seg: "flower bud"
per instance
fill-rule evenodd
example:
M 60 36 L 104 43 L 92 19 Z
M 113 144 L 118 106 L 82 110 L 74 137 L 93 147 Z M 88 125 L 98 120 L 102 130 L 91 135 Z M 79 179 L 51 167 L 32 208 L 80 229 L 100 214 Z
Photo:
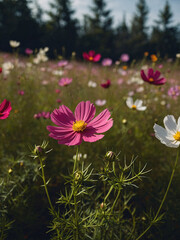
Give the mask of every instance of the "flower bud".
M 105 156 L 105 159 L 109 161 L 114 161 L 115 157 L 115 153 L 111 151 L 108 151 Z

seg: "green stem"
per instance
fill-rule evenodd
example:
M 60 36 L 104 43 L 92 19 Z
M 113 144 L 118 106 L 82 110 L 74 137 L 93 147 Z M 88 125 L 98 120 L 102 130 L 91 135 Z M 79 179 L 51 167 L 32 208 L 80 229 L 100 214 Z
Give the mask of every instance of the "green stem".
M 179 150 L 178 150 L 176 158 L 173 169 L 171 175 L 166 191 L 160 205 L 154 218 L 151 222 L 150 224 L 138 238 L 135 239 L 138 240 L 151 228 L 151 227 L 156 221 L 161 210 L 163 205 L 166 198 L 172 182 L 176 168 L 178 160 L 179 154 Z
M 113 189 L 113 185 L 112 185 L 109 190 L 105 198 L 104 199 L 104 203 L 105 203 L 108 197 Z
M 73 191 L 74 199 L 74 203 L 75 219 L 75 226 L 76 226 L 74 235 L 74 239 L 77 240 L 78 240 L 79 235 L 78 224 L 78 212 L 77 197 L 77 185 L 75 177 L 76 177 L 75 174 L 76 170 L 78 170 L 77 162 L 78 160 L 78 147 L 77 145 L 76 157 L 74 163 L 73 171 L 74 179 L 74 187 Z
M 48 192 L 47 185 L 45 178 L 44 169 L 42 159 L 40 158 L 41 169 L 42 173 L 42 177 L 43 181 L 46 194 L 50 207 L 53 213 L 55 214 L 55 211 L 53 206 Z
M 42 174 L 42 176 L 41 176 L 43 180 L 45 190 L 46 194 L 50 207 L 51 210 L 53 214 L 57 217 L 58 215 L 55 210 L 52 204 L 49 194 L 47 187 L 47 183 L 46 182 L 44 170 L 42 158 L 40 157 L 39 156 L 41 168 Z M 59 238 L 57 238 L 58 240 L 63 238 L 60 237 L 60 235 L 59 231 L 56 227 L 57 237 Z
M 119 197 L 121 190 L 120 188 L 118 191 L 118 193 L 115 200 L 111 209 L 111 212 L 109 213 L 112 213 L 115 206 Z

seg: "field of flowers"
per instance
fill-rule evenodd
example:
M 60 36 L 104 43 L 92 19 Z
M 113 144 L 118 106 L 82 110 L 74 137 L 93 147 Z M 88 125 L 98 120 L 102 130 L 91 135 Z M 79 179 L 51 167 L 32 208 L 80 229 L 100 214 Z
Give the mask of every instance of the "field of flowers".
M 20 57 L 14 44 L 14 54 L 0 53 L 0 76 L 1 94 L 0 117 L 1 125 L 0 164 L 0 224 L 1 232 L 0 239 L 26 239 L 30 240 L 53 239 L 124 239 L 136 240 L 140 239 L 177 240 L 180 236 L 179 224 L 180 214 L 180 193 L 179 189 L 180 175 L 179 163 L 174 167 L 180 141 L 180 124 L 178 119 L 180 115 L 179 101 L 180 89 L 180 59 L 178 53 L 176 59 L 163 59 L 153 54 L 146 53 L 140 62 L 130 59 L 128 55 L 124 54 L 115 62 L 108 58 L 102 59 L 101 55 L 92 51 L 83 53 L 84 61 L 77 61 L 74 52 L 70 61 L 62 58 L 52 61 L 48 59 L 48 48 L 41 49 L 34 54 L 30 49 L 26 49 L 27 57 Z M 173 180 L 166 197 L 165 194 L 169 181 Z M 176 166 L 176 171 L 172 173 Z

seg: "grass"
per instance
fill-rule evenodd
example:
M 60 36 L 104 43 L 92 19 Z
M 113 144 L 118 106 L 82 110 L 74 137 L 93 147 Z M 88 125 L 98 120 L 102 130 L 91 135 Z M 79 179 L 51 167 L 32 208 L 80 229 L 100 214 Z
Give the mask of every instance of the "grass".
M 96 114 L 100 113 L 103 109 L 108 108 L 111 112 L 114 123 L 113 127 L 106 133 L 103 139 L 95 143 L 83 143 L 80 147 L 80 152 L 87 154 L 87 163 L 93 163 L 94 167 L 100 168 L 103 156 L 109 150 L 119 153 L 123 161 L 125 155 L 128 160 L 133 156 L 138 156 L 138 161 L 148 164 L 148 168 L 153 170 L 148 174 L 148 178 L 143 181 L 140 189 L 135 190 L 136 196 L 134 200 L 137 210 L 140 215 L 152 208 L 156 210 L 163 195 L 170 175 L 171 169 L 176 153 L 176 149 L 170 149 L 163 145 L 154 137 L 153 126 L 155 122 L 162 126 L 162 119 L 167 115 L 174 115 L 176 119 L 180 116 L 179 97 L 175 100 L 167 94 L 169 88 L 179 84 L 179 66 L 177 62 L 171 62 L 165 61 L 161 62 L 164 67 L 160 70 L 167 80 L 167 83 L 161 87 L 144 83 L 141 86 L 136 83 L 128 83 L 136 73 L 139 79 L 142 66 L 141 62 L 133 66 L 128 66 L 125 76 L 120 74 L 119 69 L 122 69 L 122 64 L 119 66 L 104 67 L 99 64 L 93 64 L 91 67 L 89 64 L 76 61 L 69 62 L 68 66 L 63 69 L 64 73 L 62 77 L 69 77 L 73 79 L 72 83 L 65 87 L 60 87 L 57 82 L 61 77 L 53 75 L 53 71 L 61 68 L 57 68 L 57 61 L 50 61 L 29 67 L 26 64 L 32 60 L 11 55 L 0 54 L 0 64 L 6 61 L 10 61 L 14 64 L 14 68 L 7 77 L 0 75 L 1 101 L 5 98 L 11 101 L 12 109 L 9 117 L 5 120 L 1 120 L 1 129 L 0 136 L 1 140 L 0 151 L 2 169 L 0 171 L 1 174 L 10 175 L 9 171 L 10 167 L 14 171 L 15 162 L 25 152 L 29 152 L 29 146 L 42 144 L 43 140 L 49 141 L 49 147 L 53 149 L 48 158 L 46 169 L 46 175 L 52 178 L 49 187 L 55 203 L 57 196 L 56 192 L 60 190 L 63 183 L 61 174 L 66 174 L 72 163 L 72 157 L 76 151 L 76 147 L 70 147 L 59 145 L 56 140 L 49 138 L 46 128 L 47 125 L 53 125 L 50 119 L 35 119 L 34 114 L 41 112 L 51 112 L 60 105 L 56 100 L 61 98 L 61 104 L 68 106 L 73 112 L 78 102 L 89 100 L 94 103 L 98 99 L 104 99 L 108 102 L 102 107 L 96 106 Z M 26 196 L 27 200 L 23 205 L 18 217 L 19 204 L 16 209 L 10 209 L 8 216 L 11 219 L 16 219 L 14 226 L 10 231 L 8 239 L 26 239 L 26 234 L 28 239 L 45 239 L 45 236 L 41 236 L 40 231 L 45 232 L 45 227 L 48 221 L 47 203 L 44 197 L 43 191 L 40 187 L 39 180 L 35 182 L 31 182 L 31 195 L 27 196 L 29 192 L 27 189 Z M 178 239 L 180 232 L 178 228 L 178 220 L 180 217 L 180 210 L 178 186 L 180 179 L 180 169 L 178 168 L 166 203 L 163 210 L 167 213 L 163 224 L 157 228 L 153 228 L 148 239 L 155 239 L 155 235 L 159 239 Z M 129 94 L 133 94 L 134 99 L 142 99 L 147 108 L 144 112 L 133 111 L 127 107 L 125 101 Z M 111 86 L 105 90 L 99 85 L 107 79 L 111 80 Z M 92 88 L 88 87 L 89 79 L 97 83 L 97 88 Z M 23 90 L 25 95 L 19 95 L 17 90 Z M 120 77 L 123 81 L 122 85 L 117 83 Z M 152 62 L 142 62 L 150 67 Z M 25 157 L 23 161 L 29 164 L 29 159 Z M 139 87 L 145 88 L 142 92 L 138 92 Z M 27 215 L 24 216 L 25 211 L 29 208 Z M 158 69 L 159 61 L 154 68 Z M 60 93 L 56 93 L 56 89 L 60 89 Z M 38 217 L 41 222 L 38 227 Z M 125 118 L 127 123 L 122 123 Z M 11 160 L 4 161 L 6 158 Z

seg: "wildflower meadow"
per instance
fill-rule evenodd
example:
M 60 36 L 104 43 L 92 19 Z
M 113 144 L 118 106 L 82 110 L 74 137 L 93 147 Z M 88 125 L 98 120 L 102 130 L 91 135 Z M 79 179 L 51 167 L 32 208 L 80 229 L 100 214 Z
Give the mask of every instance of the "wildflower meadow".
M 179 190 L 177 186 L 179 181 L 178 152 L 180 141 L 179 92 L 179 57 L 172 62 L 159 58 L 155 63 L 150 59 L 145 59 L 134 65 L 125 54 L 126 70 L 124 63 L 121 59 L 117 62 L 102 59 L 100 53 L 91 52 L 83 54 L 84 61 L 77 61 L 74 57 L 70 60 L 48 60 L 47 50 L 40 49 L 38 53 L 27 57 L 22 57 L 16 54 L 1 54 L 1 89 L 2 89 L 0 110 L 1 134 L 1 239 L 141 239 L 166 239 L 166 235 L 175 240 L 179 235 Z
M 138 0 L 137 8 L 141 14 L 136 14 L 133 19 L 131 32 L 124 19 L 121 26 L 112 32 L 110 11 L 105 11 L 105 0 L 93 0 L 96 7 L 92 8 L 96 18 L 84 16 L 84 27 L 80 26 L 71 16 L 69 1 L 56 1 L 49 10 L 56 8 L 56 4 L 62 6 L 57 11 L 48 13 L 52 21 L 41 18 L 42 13 L 37 1 L 34 3 L 36 7 L 32 15 L 28 14 L 31 9 L 25 1 L 2 1 L 0 3 L 0 29 L 5 38 L 0 40 L 0 86 L 1 90 L 0 105 L 0 140 L 0 240 L 152 240 L 180 240 L 180 169 L 179 165 L 180 131 L 180 58 L 178 36 L 175 40 L 179 28 L 168 27 L 171 17 L 169 4 L 167 0 L 164 9 L 160 13 L 159 25 L 165 26 L 164 36 L 162 28 L 154 27 L 151 40 L 145 33 L 146 28 L 141 19 L 145 22 L 148 11 L 144 0 Z M 60 27 L 53 27 L 53 21 L 60 22 Z M 103 25 L 99 23 L 100 19 L 104 19 Z M 24 28 L 26 20 L 29 24 Z M 26 42 L 27 35 L 30 45 Z M 59 20 L 61 14 L 65 17 Z M 57 48 L 61 45 L 61 51 Z

